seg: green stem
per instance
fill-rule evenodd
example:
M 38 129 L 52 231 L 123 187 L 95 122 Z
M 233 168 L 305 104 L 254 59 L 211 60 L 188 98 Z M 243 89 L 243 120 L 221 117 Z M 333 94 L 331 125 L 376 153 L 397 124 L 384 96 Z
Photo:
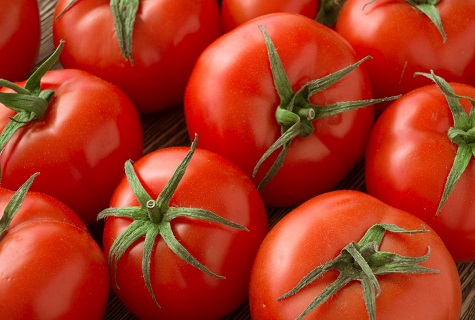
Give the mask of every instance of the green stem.
M 429 232 L 424 228 L 417 230 L 407 230 L 392 224 L 377 224 L 370 227 L 358 243 L 350 243 L 342 249 L 340 255 L 333 259 L 322 265 L 318 266 L 309 273 L 293 288 L 288 292 L 276 299 L 280 301 L 296 294 L 304 288 L 315 281 L 328 271 L 333 269 L 339 271 L 339 275 L 337 279 L 320 292 L 315 298 L 299 316 L 297 319 L 301 319 L 313 310 L 329 299 L 351 281 L 358 281 L 361 283 L 363 295 L 368 315 L 370 319 L 375 319 L 376 309 L 376 299 L 383 292 L 376 276 L 391 273 L 415 274 L 436 273 L 440 271 L 418 265 L 428 260 L 430 253 L 430 247 L 426 255 L 418 257 L 411 257 L 403 256 L 390 252 L 379 251 L 380 246 L 384 236 L 388 232 L 406 234 L 415 234 Z

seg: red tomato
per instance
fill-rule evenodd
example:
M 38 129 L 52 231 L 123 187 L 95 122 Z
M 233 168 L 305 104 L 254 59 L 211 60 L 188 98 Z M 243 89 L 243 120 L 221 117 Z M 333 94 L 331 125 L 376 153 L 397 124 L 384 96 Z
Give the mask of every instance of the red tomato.
M 12 220 L 10 226 L 0 239 L 0 292 L 1 318 L 9 319 L 102 319 L 105 313 L 110 289 L 107 261 L 98 245 L 89 234 L 86 227 L 73 211 L 61 202 L 45 194 L 33 192 L 29 192 L 19 210 Z M 0 216 L 5 215 L 4 210 L 14 193 L 0 186 Z
M 374 58 L 366 64 L 371 81 L 375 97 L 381 97 L 405 93 L 431 82 L 423 77 L 413 77 L 414 72 L 427 72 L 431 70 L 448 81 L 465 83 L 475 85 L 475 25 L 472 20 L 475 15 L 475 0 L 457 1 L 436 1 L 435 7 L 439 13 L 442 25 L 446 35 L 446 42 L 437 28 L 425 14 L 415 8 L 406 1 L 394 0 L 379 0 L 370 3 L 366 0 L 351 0 L 345 2 L 339 14 L 335 29 L 353 46 L 359 58 L 370 55 Z M 378 111 L 382 110 L 386 105 L 382 104 Z
M 222 280 L 208 275 L 187 263 L 171 251 L 160 236 L 155 240 L 151 258 L 150 275 L 150 283 L 159 307 L 155 303 L 145 285 L 142 270 L 142 259 L 144 252 L 144 238 L 140 238 L 118 259 L 116 272 L 117 286 L 112 285 L 116 294 L 131 312 L 142 319 L 220 319 L 243 304 L 247 300 L 250 269 L 256 252 L 268 229 L 267 218 L 265 208 L 257 190 L 250 179 L 233 164 L 221 157 L 205 150 L 197 149 L 183 177 L 169 203 L 169 207 L 200 208 L 209 210 L 228 220 L 246 227 L 249 231 L 239 230 L 215 223 L 187 217 L 178 217 L 171 222 L 171 227 L 176 238 L 197 260 L 214 273 L 226 277 Z M 149 195 L 155 199 L 162 190 L 189 149 L 184 147 L 175 147 L 158 150 L 148 154 L 134 164 L 137 175 Z M 127 218 L 107 217 L 103 237 L 104 251 L 109 254 L 113 242 L 132 222 Z M 111 201 L 111 207 L 137 206 L 138 202 L 125 178 L 119 185 Z
M 27 78 L 34 65 L 39 51 L 40 43 L 40 18 L 37 0 L 0 0 L 0 74 L 0 78 L 7 79 L 13 81 L 20 81 Z
M 58 14 L 64 10 L 71 0 L 58 0 L 53 27 L 53 35 L 56 46 L 62 38 L 67 43 L 60 58 L 63 67 L 83 69 L 117 85 L 131 98 L 140 113 L 151 113 L 178 104 L 182 101 L 186 83 L 196 60 L 203 49 L 221 34 L 220 13 L 216 0 L 168 0 L 164 1 L 148 0 L 136 1 L 139 3 L 133 30 L 132 53 L 134 64 L 126 60 L 122 54 L 114 27 L 114 22 L 109 0 L 93 1 L 78 1 L 58 19 Z
M 143 143 L 141 122 L 136 110 L 125 94 L 115 86 L 84 71 L 70 69 L 48 71 L 41 81 L 41 90 L 53 90 L 55 93 L 43 118 L 35 120 L 19 129 L 7 143 L 0 159 L 0 168 L 2 175 L 2 186 L 15 190 L 35 172 L 42 172 L 31 189 L 49 194 L 71 207 L 83 220 L 88 225 L 92 225 L 96 220 L 97 214 L 106 207 L 115 188 L 123 175 L 123 163 L 128 159 L 137 159 L 142 155 Z M 0 103 L 0 129 L 3 130 L 15 112 Z M 0 92 L 12 92 L 4 87 Z
M 475 261 L 475 200 L 473 194 L 475 179 L 475 165 L 473 157 L 437 216 L 436 213 L 449 172 L 452 167 L 458 146 L 449 139 L 447 130 L 455 124 L 445 97 L 441 90 L 435 84 L 417 89 L 407 94 L 389 106 L 376 123 L 369 142 L 366 157 L 366 184 L 369 193 L 389 204 L 416 215 L 432 226 L 442 238 L 456 261 Z M 475 98 L 475 88 L 464 84 L 450 83 L 456 94 L 468 96 Z M 469 101 L 460 98 L 460 102 L 467 113 L 472 109 Z
M 321 78 L 349 66 L 357 61 L 350 45 L 334 31 L 304 16 L 287 13 L 275 13 L 254 19 L 224 35 L 207 48 L 200 57 L 190 78 L 185 96 L 184 110 L 189 133 L 196 132 L 200 138 L 199 147 L 213 151 L 231 160 L 250 176 L 259 159 L 281 135 L 281 126 L 277 123 L 275 115 L 280 100 L 274 84 L 264 37 L 258 25 L 262 25 L 275 45 L 294 93 L 310 80 Z M 292 142 L 282 167 L 261 191 L 265 203 L 270 206 L 289 206 L 302 202 L 317 194 L 331 189 L 346 176 L 362 157 L 374 118 L 373 106 L 313 120 L 315 130 L 306 138 L 296 137 Z M 371 98 L 371 88 L 365 69 L 358 67 L 332 86 L 313 95 L 310 100 L 316 107 L 337 102 Z M 253 182 L 259 183 L 277 156 L 277 152 L 262 164 Z
M 310 18 L 315 19 L 317 15 L 319 4 L 319 0 L 295 0 L 291 1 L 285 0 L 276 0 L 272 1 L 264 0 L 259 1 L 237 0 L 223 0 L 221 6 L 221 12 L 224 31 L 230 31 L 243 23 L 254 18 L 270 13 L 279 12 L 285 12 L 301 14 Z
M 340 190 L 331 192 L 315 197 L 293 210 L 273 227 L 264 240 L 259 250 L 252 270 L 250 286 L 250 309 L 253 320 L 269 319 L 296 319 L 320 292 L 337 278 L 338 272 L 331 269 L 294 295 L 278 301 L 277 299 L 296 286 L 302 278 L 315 268 L 337 257 L 345 246 L 353 242 L 358 243 L 369 228 L 377 224 L 394 224 L 407 230 L 420 230 L 424 226 L 429 232 L 413 234 L 386 232 L 381 242 L 380 251 L 392 252 L 403 256 L 418 257 L 426 255 L 430 246 L 430 256 L 420 265 L 440 272 L 415 274 L 389 273 L 375 276 L 380 288 L 380 295 L 375 298 L 376 319 L 428 319 L 453 320 L 461 318 L 461 288 L 456 266 L 449 252 L 437 234 L 423 221 L 408 213 L 389 206 L 362 192 Z M 304 319 L 369 319 L 362 292 L 362 284 L 358 281 L 351 281 L 344 286 L 329 299 L 309 313 Z M 376 290 L 372 285 L 370 290 Z

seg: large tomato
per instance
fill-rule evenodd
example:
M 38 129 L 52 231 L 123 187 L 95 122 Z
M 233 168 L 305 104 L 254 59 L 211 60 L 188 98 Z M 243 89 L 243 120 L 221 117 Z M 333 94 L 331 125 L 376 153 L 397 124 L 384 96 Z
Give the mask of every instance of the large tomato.
M 141 319 L 220 319 L 243 304 L 247 300 L 250 271 L 254 257 L 268 229 L 266 211 L 257 189 L 249 178 L 231 162 L 209 151 L 197 149 L 179 183 L 171 178 L 181 161 L 190 154 L 189 147 L 173 147 L 152 152 L 137 161 L 134 166 L 138 179 L 150 200 L 138 200 L 127 178 L 120 183 L 111 201 L 111 210 L 143 204 L 146 213 L 157 207 L 166 205 L 151 214 L 145 213 L 134 222 L 129 218 L 110 216 L 106 220 L 103 237 L 104 250 L 114 260 L 111 265 L 112 289 L 129 310 Z M 208 210 L 220 217 L 245 227 L 247 231 L 189 216 L 172 216 L 183 210 L 190 213 L 192 208 Z M 208 270 L 189 264 L 191 258 L 182 255 L 185 250 Z M 127 243 L 131 246 L 119 257 L 120 249 L 114 244 Z M 170 179 L 174 181 L 176 189 L 172 195 L 166 185 Z M 142 261 L 148 252 L 149 270 L 144 271 Z M 160 230 L 160 235 L 155 239 L 147 234 L 151 230 Z M 163 203 L 165 193 L 172 197 Z M 171 247 L 179 247 L 178 253 L 173 252 Z M 135 236 L 137 240 L 128 238 L 122 235 Z M 169 239 L 177 239 L 178 243 Z
M 0 78 L 7 79 L 14 81 L 20 81 L 27 78 L 34 65 L 39 51 L 40 43 L 40 18 L 37 0 L 0 0 L 0 74 Z
M 8 229 L 4 230 L 5 224 L 0 225 L 0 246 L 0 295 L 1 315 L 2 319 L 69 319 L 73 320 L 88 319 L 102 319 L 105 313 L 110 289 L 107 262 L 100 248 L 90 235 L 86 227 L 73 211 L 61 202 L 45 194 L 34 192 L 28 192 L 23 202 L 11 221 Z M 8 214 L 13 214 L 11 204 L 8 212 L 7 205 L 14 195 L 13 191 L 0 187 L 0 216 L 5 223 Z
M 422 77 L 413 77 L 414 72 L 427 72 L 431 70 L 448 81 L 475 84 L 475 24 L 473 23 L 475 14 L 475 0 L 457 1 L 411 1 L 426 6 L 430 3 L 436 3 L 432 6 L 433 12 L 438 12 L 446 38 L 445 42 L 441 33 L 433 22 L 421 11 L 417 9 L 407 1 L 395 0 L 379 0 L 375 1 L 359 0 L 350 0 L 345 2 L 339 14 L 335 29 L 353 46 L 359 58 L 370 54 L 374 58 L 366 64 L 371 81 L 375 97 L 380 97 L 408 92 L 415 88 L 431 83 Z
M 459 320 L 461 312 L 461 288 L 456 265 L 445 245 L 435 231 L 423 221 L 408 213 L 389 206 L 364 192 L 341 190 L 327 193 L 313 198 L 290 212 L 271 229 L 260 247 L 251 273 L 250 292 L 250 309 L 253 320 L 268 319 L 277 320 L 297 319 L 318 295 L 329 295 L 322 291 L 335 281 L 339 290 L 301 319 L 324 319 L 328 320 L 353 319 L 404 319 Z M 293 295 L 285 295 L 313 270 L 318 277 L 309 277 L 307 285 Z M 375 303 L 375 317 L 369 317 L 371 306 L 367 309 L 364 296 Z M 395 226 L 410 231 L 419 230 L 420 233 L 407 234 L 398 230 L 388 230 Z M 372 272 L 362 272 L 365 262 Z M 373 236 L 363 238 L 364 234 Z M 396 267 L 399 263 L 405 267 Z
M 34 102 L 27 105 L 28 108 L 39 107 L 40 112 L 21 111 L 17 113 L 0 102 L 0 128 L 2 132 L 2 143 L 12 126 L 19 126 L 17 130 L 6 143 L 0 158 L 1 182 L 4 187 L 16 190 L 34 172 L 42 172 L 31 189 L 52 195 L 72 208 L 88 226 L 96 222 L 97 214 L 108 205 L 111 196 L 123 174 L 123 163 L 128 159 L 137 159 L 142 155 L 143 145 L 142 129 L 140 119 L 133 105 L 124 93 L 114 85 L 84 71 L 69 69 L 47 71 L 40 82 L 28 81 L 29 93 L 12 94 L 10 89 L 4 88 L 0 89 L 0 98 L 4 103 L 11 98 L 19 100 L 26 99 Z M 25 86 L 25 82 L 17 84 L 21 87 Z
M 269 13 L 280 12 L 287 12 L 300 14 L 308 17 L 314 19 L 316 18 L 319 7 L 319 0 L 295 0 L 291 1 L 285 0 L 276 0 L 272 1 L 266 0 L 256 0 L 252 1 L 244 0 L 223 0 L 221 6 L 221 12 L 224 31 L 229 31 L 249 20 Z
M 63 66 L 67 68 L 76 68 L 85 70 L 117 85 L 131 98 L 140 113 L 148 113 L 161 110 L 181 102 L 189 75 L 196 60 L 203 49 L 221 34 L 220 12 L 216 0 L 169 0 L 111 1 L 107 0 L 89 1 L 59 0 L 56 7 L 53 34 L 56 45 L 62 40 L 66 41 L 65 49 L 60 59 Z M 124 32 L 117 32 L 111 6 L 122 15 L 115 20 L 124 22 Z M 120 50 L 119 39 L 125 38 L 127 34 L 131 36 L 130 43 L 124 40 L 124 51 Z M 70 3 L 74 4 L 59 17 L 58 16 Z
M 475 165 L 472 152 L 466 154 L 467 166 L 446 201 L 437 213 L 445 188 L 446 183 L 459 147 L 448 135 L 450 128 L 454 126 L 454 120 L 446 98 L 439 87 L 434 84 L 413 90 L 389 106 L 377 122 L 371 135 L 366 156 L 366 182 L 368 192 L 387 203 L 416 215 L 431 225 L 443 239 L 456 261 L 475 261 L 475 199 L 474 195 L 475 173 Z M 475 98 L 475 88 L 466 84 L 449 83 L 456 94 Z M 458 100 L 466 117 L 472 107 L 471 103 L 465 99 Z M 468 144 L 475 139 L 467 135 Z M 475 122 L 469 122 L 469 129 Z
M 303 128 L 315 127 L 313 131 L 305 138 L 298 136 L 291 142 L 282 167 L 261 190 L 265 204 L 272 206 L 284 206 L 297 204 L 333 187 L 361 160 L 373 122 L 374 114 L 372 106 L 310 120 L 308 112 L 297 115 L 299 111 L 310 110 L 317 114 L 328 105 L 339 102 L 371 98 L 371 87 L 363 65 L 355 69 L 333 85 L 328 87 L 323 83 L 317 88 L 324 89 L 308 97 L 302 97 L 304 90 L 294 94 L 315 79 L 320 79 L 357 62 L 353 49 L 344 39 L 332 30 L 302 15 L 286 13 L 273 13 L 254 19 L 225 34 L 207 48 L 199 58 L 188 83 L 184 106 L 186 121 L 190 134 L 197 132 L 200 138 L 199 146 L 217 153 L 231 160 L 250 176 L 262 156 L 280 138 L 284 126 L 276 121 L 276 111 L 283 112 L 289 111 L 281 101 L 280 94 L 275 86 L 265 38 L 259 26 L 265 29 L 279 56 L 288 79 L 289 86 L 283 94 L 284 98 L 300 100 L 301 108 L 295 105 L 291 116 L 299 118 Z M 253 182 L 261 184 L 264 176 L 276 161 L 278 149 L 261 165 Z

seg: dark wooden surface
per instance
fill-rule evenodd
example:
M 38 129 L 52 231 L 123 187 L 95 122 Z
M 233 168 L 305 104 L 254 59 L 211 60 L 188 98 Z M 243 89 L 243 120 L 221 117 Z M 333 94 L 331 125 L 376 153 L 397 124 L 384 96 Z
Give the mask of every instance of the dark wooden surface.
M 178 106 L 175 108 L 151 115 L 142 116 L 145 143 L 144 146 L 144 154 L 160 148 L 179 145 L 189 145 L 189 141 L 184 119 L 182 107 Z M 458 268 L 462 285 L 463 302 L 461 319 L 466 320 L 471 320 L 475 319 L 475 262 L 473 263 L 459 264 Z M 53 13 L 56 2 L 55 0 L 38 0 L 42 21 L 42 44 L 38 59 L 38 63 L 44 61 L 54 50 L 54 46 L 52 40 L 52 25 Z M 364 165 L 361 161 L 354 169 L 350 175 L 337 187 L 340 189 L 349 189 L 364 190 Z M 105 319 L 136 319 L 121 303 L 112 293 L 111 295 L 105 317 Z M 240 309 L 225 318 L 227 320 L 238 320 L 251 319 L 247 305 L 245 303 Z M 271 227 L 286 213 L 290 210 L 289 208 L 273 209 L 269 213 Z

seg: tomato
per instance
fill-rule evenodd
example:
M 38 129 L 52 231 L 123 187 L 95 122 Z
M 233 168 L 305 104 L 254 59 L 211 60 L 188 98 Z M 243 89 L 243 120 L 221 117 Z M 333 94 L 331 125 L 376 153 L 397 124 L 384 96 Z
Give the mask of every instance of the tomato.
M 2 319 L 102 319 L 105 313 L 110 289 L 109 276 L 106 260 L 100 248 L 90 235 L 85 225 L 70 208 L 51 196 L 35 192 L 28 192 L 19 210 L 14 216 L 8 229 L 0 237 L 0 304 L 2 308 Z M 0 210 L 3 222 L 7 214 L 7 203 L 12 199 L 14 192 L 0 186 Z
M 184 109 L 189 134 L 196 132 L 200 138 L 199 147 L 218 153 L 235 163 L 248 175 L 252 176 L 257 163 L 282 134 L 283 128 L 276 120 L 276 109 L 280 112 L 288 112 L 280 104 L 279 96 L 274 83 L 264 36 L 259 27 L 263 26 L 276 49 L 288 78 L 290 89 L 295 92 L 313 80 L 321 78 L 352 65 L 357 61 L 350 45 L 334 31 L 304 16 L 287 13 L 274 13 L 257 18 L 225 34 L 208 47 L 199 58 L 190 78 L 185 94 Z M 309 121 L 304 114 L 298 125 L 314 126 L 314 130 L 306 137 L 297 136 L 291 143 L 281 168 L 261 190 L 261 194 L 267 206 L 288 206 L 300 203 L 317 194 L 331 189 L 346 176 L 362 157 L 374 118 L 373 105 L 368 107 L 344 112 Z M 337 102 L 371 98 L 371 89 L 368 77 L 362 65 L 331 86 L 311 96 L 310 101 L 315 107 L 308 107 L 316 114 L 330 105 Z M 256 184 L 260 183 L 278 156 L 276 151 L 262 165 L 253 179 Z
M 296 319 L 324 289 L 340 276 L 350 275 L 346 270 L 339 273 L 335 268 L 353 270 L 360 281 L 349 281 L 327 300 L 315 308 L 302 319 L 369 319 L 362 291 L 362 284 L 370 282 L 367 293 L 380 293 L 375 298 L 375 319 L 459 319 L 461 312 L 461 289 L 456 266 L 449 252 L 440 238 L 425 222 L 410 214 L 387 205 L 368 194 L 357 191 L 339 190 L 316 196 L 290 212 L 271 229 L 260 247 L 252 269 L 250 285 L 250 307 L 252 319 Z M 401 273 L 397 270 L 383 272 L 385 262 L 378 264 L 378 254 L 371 252 L 371 244 L 381 244 L 378 251 L 396 254 L 412 258 L 413 268 L 421 274 Z M 329 269 L 294 295 L 277 300 L 292 289 L 311 271 L 326 263 Z M 366 232 L 380 231 L 384 224 L 394 225 L 407 231 L 420 232 L 411 234 L 385 231 L 380 242 L 365 241 L 368 245 L 360 247 Z M 351 248 L 367 249 L 367 253 L 361 252 L 376 278 L 376 282 L 370 281 L 356 262 L 348 254 Z M 339 265 L 331 265 L 332 259 L 336 259 L 340 255 L 351 259 L 339 260 Z
M 113 259 L 118 259 L 110 266 L 113 282 L 112 287 L 119 298 L 131 312 L 141 319 L 220 319 L 243 304 L 247 300 L 250 269 L 256 252 L 268 229 L 267 215 L 260 195 L 250 179 L 231 162 L 209 151 L 197 149 L 172 195 L 166 185 L 171 177 L 184 157 L 192 151 L 186 147 L 170 147 L 149 153 L 133 164 L 137 179 L 143 186 L 149 200 L 141 200 L 148 211 L 162 203 L 164 192 L 172 196 L 163 211 L 154 214 L 138 213 L 144 215 L 134 222 L 129 218 L 110 216 L 106 219 L 103 237 L 104 251 Z M 154 240 L 150 240 L 148 234 L 144 237 L 139 229 L 134 229 L 132 224 L 148 224 L 152 230 L 170 230 L 180 248 L 188 251 L 207 271 L 191 265 L 171 250 L 169 236 L 160 235 Z M 186 216 L 170 218 L 176 208 L 198 208 L 210 211 L 222 218 L 245 227 L 247 231 L 217 223 Z M 138 205 L 139 200 L 125 177 L 119 185 L 111 200 L 111 210 Z M 131 246 L 120 256 L 113 244 L 124 240 L 121 235 L 132 232 L 136 235 L 130 242 Z M 151 255 L 149 271 L 143 270 L 142 260 L 146 251 Z M 146 288 L 147 278 L 151 287 Z
M 26 79 L 33 67 L 39 52 L 40 42 L 40 18 L 37 0 L 0 0 L 0 74 L 0 78 L 7 79 L 14 81 L 20 81 Z
M 376 123 L 370 139 L 366 155 L 366 185 L 369 193 L 389 204 L 416 215 L 431 225 L 443 239 L 456 261 L 475 261 L 475 201 L 473 195 L 473 186 L 475 182 L 475 164 L 472 157 L 469 161 L 468 165 L 440 210 L 437 214 L 448 176 L 454 162 L 458 147 L 448 136 L 449 129 L 454 126 L 454 120 L 446 98 L 439 87 L 434 84 L 413 90 L 389 106 Z M 456 94 L 475 98 L 475 88 L 465 84 L 449 83 Z M 472 107 L 467 99 L 458 99 L 467 114 Z
M 319 4 L 319 0 L 301 0 L 287 1 L 283 0 L 275 1 L 262 1 L 232 0 L 223 0 L 221 6 L 221 13 L 224 31 L 230 31 L 243 23 L 254 18 L 270 13 L 279 12 L 285 12 L 301 14 L 310 18 L 315 19 L 317 15 Z
M 472 20 L 475 15 L 475 0 L 459 1 L 436 1 L 435 8 L 439 15 L 446 38 L 445 43 L 443 37 L 434 23 L 423 13 L 415 8 L 406 1 L 394 0 L 380 0 L 372 2 L 365 0 L 351 0 L 345 2 L 339 14 L 335 28 L 353 47 L 360 58 L 370 54 L 374 59 L 368 61 L 367 68 L 371 81 L 375 97 L 380 97 L 409 92 L 416 88 L 431 83 L 422 77 L 413 77 L 414 72 L 427 72 L 431 70 L 448 81 L 465 83 L 475 85 L 475 25 Z M 381 104 L 377 111 L 381 112 L 387 105 Z M 424 3 L 435 1 L 413 1 Z
M 136 110 L 125 94 L 117 87 L 84 71 L 72 69 L 47 71 L 39 84 L 40 88 L 31 91 L 42 90 L 43 94 L 54 92 L 52 96 L 34 102 L 39 104 L 44 103 L 43 116 L 39 115 L 32 121 L 22 126 L 22 122 L 29 120 L 17 117 L 30 114 L 26 112 L 17 113 L 0 103 L 0 129 L 6 134 L 5 128 L 11 117 L 16 116 L 10 125 L 20 123 L 20 127 L 6 143 L 0 158 L 0 168 L 2 175 L 2 186 L 15 190 L 35 172 L 41 172 L 31 190 L 46 193 L 60 200 L 73 209 L 88 226 L 96 222 L 97 214 L 108 205 L 111 196 L 123 174 L 123 163 L 128 159 L 137 159 L 142 155 L 143 141 L 141 122 Z M 21 97 L 33 100 L 34 96 L 17 94 Z M 10 89 L 4 88 L 0 91 L 5 96 Z M 22 88 L 26 83 L 17 83 Z
M 116 5 L 123 6 L 122 11 L 137 9 L 137 13 L 130 13 L 136 20 L 131 22 L 133 26 L 133 36 L 129 51 L 130 55 L 123 56 L 115 27 L 110 1 L 106 0 L 96 1 L 78 1 L 58 18 L 58 15 L 73 1 L 69 0 L 59 0 L 56 7 L 53 28 L 53 35 L 56 46 L 61 39 L 67 41 L 60 59 L 63 66 L 67 68 L 76 68 L 85 70 L 117 85 L 129 96 L 140 113 L 150 113 L 170 107 L 182 102 L 184 90 L 193 66 L 201 51 L 222 33 L 218 3 L 214 0 L 168 0 L 162 1 L 148 0 L 136 1 L 138 8 L 130 8 L 132 1 L 115 1 Z

